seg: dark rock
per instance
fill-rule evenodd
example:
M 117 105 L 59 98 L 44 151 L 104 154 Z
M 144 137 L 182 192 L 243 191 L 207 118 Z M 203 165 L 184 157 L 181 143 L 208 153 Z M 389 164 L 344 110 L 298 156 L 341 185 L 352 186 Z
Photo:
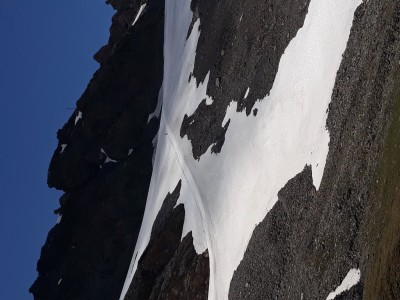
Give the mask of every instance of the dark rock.
M 314 192 L 309 167 L 287 183 L 279 194 L 279 201 L 254 231 L 245 255 L 235 273 L 230 286 L 230 299 L 296 299 L 303 295 L 304 299 L 325 299 L 342 281 L 350 269 L 359 268 L 362 274 L 361 283 L 336 299 L 396 299 L 395 285 L 392 278 L 399 278 L 389 264 L 382 263 L 382 250 L 376 253 L 377 259 L 366 259 L 373 249 L 381 234 L 389 229 L 392 234 L 400 232 L 400 224 L 389 215 L 389 208 L 397 209 L 398 205 L 385 204 L 385 197 L 375 195 L 375 181 L 379 187 L 379 179 L 376 174 L 378 165 L 382 160 L 382 148 L 389 143 L 385 140 L 390 122 L 397 120 L 398 115 L 393 115 L 392 107 L 397 102 L 399 75 L 398 61 L 400 45 L 400 5 L 398 1 L 369 1 L 360 5 L 356 12 L 349 40 L 336 80 L 329 109 L 327 124 L 330 134 L 329 152 L 320 189 Z M 376 202 L 388 206 L 382 216 L 393 219 L 391 227 L 376 225 L 382 222 L 374 218 L 377 208 L 367 208 Z M 399 266 L 399 259 L 395 257 L 397 241 L 381 242 L 390 254 L 385 259 Z M 392 163 L 400 158 L 398 148 L 391 156 Z M 244 290 L 242 285 L 256 278 L 256 283 Z M 371 274 L 369 285 L 364 284 L 364 274 Z M 381 269 L 380 277 L 374 271 L 376 265 Z M 384 177 L 388 181 L 394 174 Z M 393 290 L 389 294 L 383 290 Z
M 270 0 L 261 2 L 254 0 L 244 2 L 225 0 L 216 1 L 200 0 L 192 2 L 191 7 L 194 13 L 193 19 L 199 18 L 202 26 L 198 43 L 193 74 L 197 83 L 203 82 L 207 73 L 211 73 L 206 93 L 214 99 L 210 106 L 202 102 L 190 118 L 191 123 L 187 123 L 187 117 L 182 121 L 181 136 L 187 135 L 192 144 L 193 157 L 198 160 L 214 143 L 219 145 L 213 148 L 213 153 L 219 153 L 222 147 L 227 126 L 222 124 L 228 105 L 233 101 L 238 102 L 238 111 L 246 110 L 246 115 L 250 114 L 253 106 L 257 99 L 263 99 L 269 92 L 274 81 L 280 59 L 290 41 L 301 27 L 308 9 L 309 0 L 296 0 L 288 1 Z M 241 97 L 249 86 L 252 93 L 245 99 Z
M 146 249 L 139 260 L 137 270 L 132 281 L 125 298 L 127 300 L 152 299 L 207 299 L 207 293 L 209 273 L 209 269 L 208 256 L 206 252 L 202 255 L 197 255 L 194 249 L 192 236 L 190 232 L 181 242 L 182 231 L 184 219 L 184 209 L 182 203 L 174 208 L 179 195 L 181 183 L 179 182 L 173 193 L 167 195 L 153 225 L 150 241 Z
M 318 191 L 314 188 L 311 167 L 307 166 L 280 190 L 277 203 L 255 229 L 243 258 L 230 282 L 229 299 L 325 299 L 342 281 L 351 268 L 361 269 L 361 281 L 335 299 L 400 299 L 400 172 L 400 65 L 400 2 L 396 0 L 368 0 L 359 6 L 332 93 L 326 126 L 330 134 L 329 152 L 322 181 Z M 117 11 L 113 19 L 108 43 L 94 55 L 100 66 L 77 103 L 77 107 L 68 121 L 57 133 L 59 144 L 50 163 L 48 185 L 65 191 L 55 212 L 62 215 L 62 221 L 51 229 L 37 265 L 39 276 L 30 290 L 36 300 L 59 299 L 118 299 L 128 270 L 143 217 L 152 170 L 153 140 L 159 128 L 159 119 L 147 120 L 157 103 L 163 72 L 164 0 L 107 0 Z M 209 105 L 203 100 L 192 115 L 183 117 L 179 135 L 191 141 L 193 157 L 198 160 L 209 150 L 216 155 L 221 151 L 230 122 L 222 124 L 229 104 L 234 100 L 238 105 L 238 111 L 257 116 L 258 110 L 253 107 L 257 100 L 262 100 L 271 90 L 282 54 L 303 23 L 310 0 L 267 1 L 191 0 L 193 18 L 188 32 L 190 36 L 195 21 L 200 17 L 201 27 L 193 72 L 187 80 L 201 82 L 210 74 L 207 93 L 214 100 Z M 183 204 L 176 205 L 183 181 L 179 181 L 174 191 L 168 193 L 153 225 L 149 243 L 140 260 L 125 300 L 160 299 L 207 299 L 210 268 L 208 250 L 201 254 L 196 253 L 191 232 L 182 238 L 185 210 Z M 140 6 L 146 2 L 146 9 L 137 23 L 131 26 Z M 248 87 L 251 92 L 244 97 Z
M 363 298 L 363 284 L 361 283 L 359 283 L 348 290 L 336 296 L 335 300 L 362 300 Z
M 148 123 L 148 115 L 154 111 L 162 81 L 163 63 L 163 38 L 164 14 L 163 1 L 152 0 L 148 3 L 146 11 L 132 29 L 122 26 L 124 22 L 131 22 L 136 15 L 140 1 L 109 1 L 117 8 L 121 10 L 114 16 L 109 45 L 113 50 L 104 54 L 100 68 L 94 75 L 87 88 L 77 103 L 77 108 L 69 120 L 57 134 L 60 144 L 67 144 L 67 148 L 61 154 L 59 148 L 55 151 L 49 168 L 48 185 L 66 191 L 60 199 L 62 219 L 49 233 L 37 266 L 39 276 L 30 289 L 36 299 L 44 300 L 63 299 L 118 299 L 127 272 L 142 220 L 152 171 L 153 139 L 158 129 L 159 120 L 154 119 Z M 101 149 L 111 158 L 119 162 L 103 164 L 105 157 Z M 82 112 L 82 118 L 74 125 L 78 111 Z

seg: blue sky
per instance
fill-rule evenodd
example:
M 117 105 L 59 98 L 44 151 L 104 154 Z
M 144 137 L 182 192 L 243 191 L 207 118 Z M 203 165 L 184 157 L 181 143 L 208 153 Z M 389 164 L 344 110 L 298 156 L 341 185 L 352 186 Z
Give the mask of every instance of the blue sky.
M 82 93 L 98 65 L 91 57 L 108 40 L 109 28 L 113 11 L 104 1 L 94 0 L 74 0 L 64 1 L 44 0 L 40 1 L 20 0 L 2 2 L 0 12 L 0 94 L 1 106 L 0 129 L 0 155 L 1 159 L 0 178 L 0 299 L 9 300 L 19 300 L 32 299 L 28 289 L 36 277 L 36 262 L 49 230 L 57 222 L 52 210 L 57 209 L 60 192 L 48 189 L 46 183 L 47 169 L 53 152 L 56 146 L 56 132 L 66 121 L 71 113 L 76 101 Z

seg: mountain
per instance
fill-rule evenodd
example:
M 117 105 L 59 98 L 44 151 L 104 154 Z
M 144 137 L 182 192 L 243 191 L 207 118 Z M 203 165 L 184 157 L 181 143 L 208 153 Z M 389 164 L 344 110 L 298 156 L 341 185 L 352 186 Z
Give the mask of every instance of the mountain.
M 30 289 L 35 299 L 126 299 L 372 299 L 400 299 L 400 2 L 396 0 L 292 0 L 240 1 L 218 0 L 108 0 L 116 11 L 112 21 L 109 42 L 93 56 L 101 64 L 77 104 L 73 114 L 57 135 L 59 143 L 49 166 L 48 185 L 65 192 L 60 199 L 59 222 L 50 231 L 37 265 L 38 277 Z

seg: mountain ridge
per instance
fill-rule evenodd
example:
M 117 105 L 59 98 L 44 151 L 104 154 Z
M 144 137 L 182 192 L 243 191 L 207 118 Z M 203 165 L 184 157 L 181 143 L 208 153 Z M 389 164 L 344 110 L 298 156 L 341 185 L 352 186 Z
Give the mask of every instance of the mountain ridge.
M 100 66 L 77 104 L 77 109 L 57 135 L 59 143 L 49 167 L 48 185 L 64 191 L 57 213 L 63 218 L 49 233 L 38 263 L 39 276 L 30 290 L 35 299 L 282 299 L 324 299 L 339 286 L 351 269 L 360 271 L 360 280 L 334 299 L 399 299 L 400 261 L 398 174 L 396 168 L 400 160 L 399 133 L 400 4 L 395 0 L 383 2 L 372 0 L 357 3 L 345 49 L 334 79 L 334 84 L 326 112 L 326 129 L 329 133 L 329 151 L 323 164 L 314 158 L 283 186 L 279 187 L 275 202 L 254 229 L 224 296 L 221 284 L 215 282 L 215 267 L 226 264 L 214 254 L 219 241 L 230 241 L 230 237 L 212 235 L 227 224 L 222 221 L 232 210 L 242 212 L 257 187 L 242 186 L 242 208 L 227 208 L 218 221 L 212 220 L 217 203 L 234 203 L 226 195 L 238 186 L 217 186 L 214 199 L 214 188 L 207 188 L 213 174 L 224 174 L 215 180 L 221 184 L 234 173 L 244 172 L 243 157 L 221 164 L 221 168 L 214 169 L 235 146 L 248 156 L 257 143 L 256 132 L 249 132 L 249 144 L 234 141 L 241 124 L 264 122 L 261 118 L 276 96 L 275 88 L 291 42 L 299 39 L 299 31 L 310 30 L 310 25 L 304 23 L 315 1 L 239 1 L 183 0 L 173 4 L 158 0 L 138 1 L 109 1 L 117 11 L 113 18 L 109 42 L 94 55 Z M 181 161 L 189 161 L 188 170 L 195 171 L 197 189 L 205 208 L 199 213 L 190 190 L 190 182 L 179 168 Z M 180 145 L 182 154 L 177 160 L 168 156 L 170 138 Z M 256 156 L 254 174 L 268 173 Z M 186 72 L 190 75 L 175 86 L 174 78 L 186 76 Z M 338 37 L 324 36 L 327 41 L 340 43 Z M 320 185 L 315 183 L 317 174 L 322 170 Z M 195 63 L 186 65 L 186 57 L 193 57 Z M 205 214 L 210 218 L 213 226 L 206 226 Z M 183 53 L 175 62 L 176 50 Z M 161 114 L 154 114 L 162 102 Z M 186 22 L 178 29 L 180 18 Z M 227 252 L 236 250 L 222 245 Z M 198 172 L 202 164 L 207 172 Z M 310 114 L 304 125 L 315 116 Z M 182 48 L 175 33 L 184 43 Z

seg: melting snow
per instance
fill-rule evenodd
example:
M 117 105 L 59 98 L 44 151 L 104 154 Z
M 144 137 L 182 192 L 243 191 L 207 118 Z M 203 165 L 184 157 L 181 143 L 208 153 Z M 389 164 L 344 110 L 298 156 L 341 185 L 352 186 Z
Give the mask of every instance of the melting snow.
M 141 7 L 140 7 L 138 12 L 132 24 L 132 26 L 134 26 L 136 22 L 137 22 L 143 11 L 146 6 L 146 2 L 145 4 L 142 4 Z
M 314 185 L 319 189 L 328 152 L 329 134 L 325 127 L 328 107 L 336 76 L 349 35 L 354 13 L 361 0 L 311 0 L 304 25 L 290 43 L 281 59 L 277 75 L 269 96 L 256 104 L 259 118 L 248 118 L 245 113 L 237 113 L 235 102 L 228 107 L 224 121 L 231 120 L 220 155 L 211 155 L 210 150 L 198 160 L 193 160 L 191 144 L 187 137 L 180 139 L 180 127 L 185 114 L 191 115 L 203 99 L 212 101 L 206 92 L 209 76 L 197 86 L 195 80 L 186 81 L 193 69 L 199 32 L 199 19 L 195 22 L 190 37 L 186 42 L 186 35 L 192 19 L 189 0 L 166 1 L 164 56 L 164 80 L 162 88 L 162 98 L 163 104 L 154 167 L 143 220 L 139 236 L 120 299 L 124 298 L 137 267 L 137 263 L 149 241 L 153 223 L 168 192 L 172 192 L 178 181 L 183 179 L 179 202 L 185 204 L 185 218 L 183 236 L 192 231 L 196 252 L 201 253 L 207 248 L 209 252 L 210 270 L 209 299 L 227 299 L 231 279 L 243 256 L 256 225 L 263 220 L 278 199 L 278 191 L 292 178 L 303 170 L 305 165 L 311 165 Z
M 343 280 L 341 284 L 337 287 L 335 291 L 331 292 L 328 296 L 326 300 L 331 300 L 335 299 L 338 295 L 348 290 L 359 282 L 360 278 L 360 273 L 361 273 L 359 269 L 351 269 Z
M 79 111 L 77 116 L 75 118 L 75 126 L 79 120 L 82 119 L 82 113 L 83 112 Z

